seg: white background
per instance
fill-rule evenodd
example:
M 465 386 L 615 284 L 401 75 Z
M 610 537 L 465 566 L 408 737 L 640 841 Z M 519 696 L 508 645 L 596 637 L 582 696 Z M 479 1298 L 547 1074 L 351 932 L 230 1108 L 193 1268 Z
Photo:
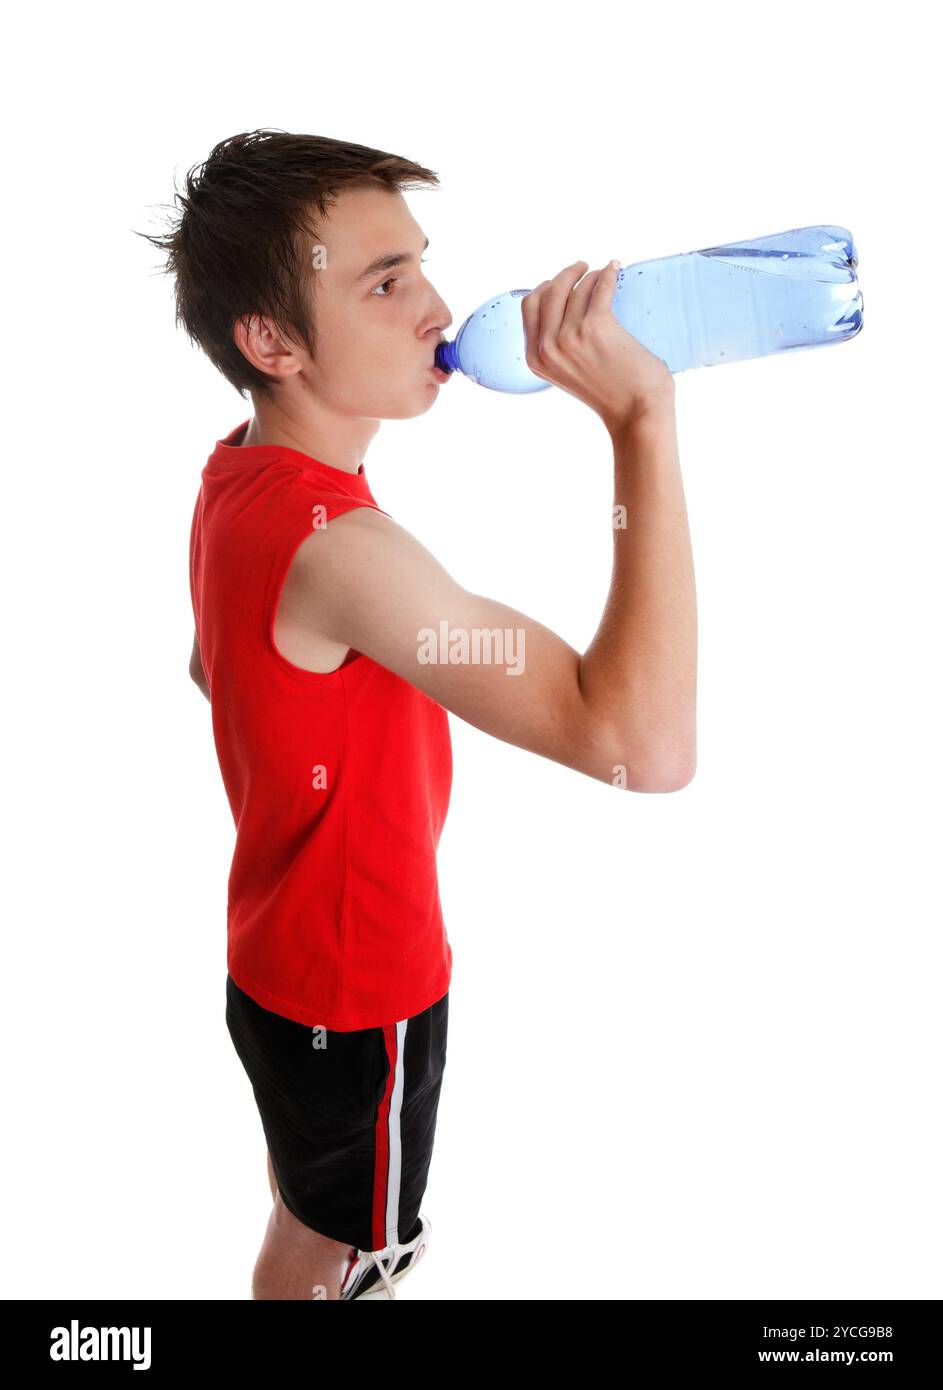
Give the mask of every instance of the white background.
M 200 472 L 213 445 L 252 410 L 173 324 L 172 289 L 148 243 L 185 172 L 225 136 L 262 126 L 330 135 L 406 155 L 438 171 L 442 188 L 406 196 L 430 242 L 426 271 L 460 322 L 490 294 L 548 278 L 574 259 L 636 261 L 822 222 L 853 230 L 866 324 L 851 343 L 678 374 L 677 411 L 699 607 L 698 771 L 679 794 L 627 794 L 490 738 L 453 716 L 454 785 L 440 852 L 441 897 L 454 954 L 449 1053 L 425 1209 L 434 1227 L 430 1255 L 397 1292 L 409 1300 L 941 1298 L 940 1087 L 939 257 L 937 57 L 918 4 L 825 11 L 819 3 L 746 8 L 501 5 L 226 6 L 52 7 L 14 21 L 5 94 L 4 537 L 8 634 L 3 1046 L 5 1297 L 245 1299 L 270 1208 L 262 1125 L 224 1023 L 226 880 L 235 832 L 215 758 L 208 704 L 187 676 L 192 633 L 186 546 Z M 601 617 L 611 566 L 612 452 L 599 419 L 563 391 L 503 397 L 456 375 L 426 417 L 383 424 L 365 460 L 374 496 L 467 586 L 526 611 L 584 651 Z

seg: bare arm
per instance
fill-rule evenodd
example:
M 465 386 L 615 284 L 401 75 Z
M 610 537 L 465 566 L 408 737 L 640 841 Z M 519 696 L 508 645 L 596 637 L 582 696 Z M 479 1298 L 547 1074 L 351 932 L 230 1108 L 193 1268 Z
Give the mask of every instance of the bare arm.
M 692 751 L 686 743 L 693 721 L 685 690 L 672 694 L 672 683 L 689 677 L 690 653 L 684 642 L 663 631 L 691 618 L 684 587 L 686 526 L 678 518 L 678 463 L 665 430 L 629 436 L 617 449 L 617 480 L 626 475 L 635 539 L 626 547 L 624 530 L 616 533 L 617 564 L 601 627 L 585 657 L 540 622 L 498 601 L 462 588 L 421 543 L 386 515 L 367 508 L 352 509 L 316 531 L 300 546 L 288 576 L 294 611 L 302 610 L 312 632 L 368 655 L 477 728 L 602 781 L 637 791 L 673 791 L 693 777 Z M 663 584 L 674 585 L 674 598 L 664 599 L 657 590 Z M 491 644 L 482 641 L 475 659 L 475 635 L 491 634 Z M 501 661 L 483 659 L 487 651 L 503 656 Z M 510 636 L 502 651 L 495 639 Z
M 673 401 L 634 415 L 628 424 L 613 431 L 615 466 L 613 521 L 613 565 L 610 590 L 599 626 L 579 665 L 582 696 L 604 724 L 619 730 L 626 769 L 645 764 L 655 767 L 664 790 L 683 787 L 693 778 L 696 766 L 696 707 L 697 629 L 695 577 L 679 456 Z
M 289 582 L 301 583 L 299 606 L 314 633 L 357 649 L 414 684 L 446 708 L 487 733 L 604 781 L 636 791 L 674 791 L 688 784 L 696 768 L 696 609 L 693 567 L 675 430 L 673 379 L 665 364 L 623 329 L 612 312 L 615 264 L 584 276 L 585 262 L 576 262 L 521 300 L 529 367 L 590 406 L 606 425 L 614 450 L 616 505 L 625 507 L 625 525 L 614 515 L 614 559 L 610 590 L 598 629 L 584 656 L 533 618 L 460 586 L 422 545 L 385 515 L 359 508 L 334 519 L 300 546 Z M 508 674 L 509 664 L 474 662 L 474 633 L 508 630 L 517 637 L 525 661 L 519 674 Z M 422 660 L 422 634 L 443 624 L 448 635 L 468 638 L 471 654 L 456 662 L 428 664 Z

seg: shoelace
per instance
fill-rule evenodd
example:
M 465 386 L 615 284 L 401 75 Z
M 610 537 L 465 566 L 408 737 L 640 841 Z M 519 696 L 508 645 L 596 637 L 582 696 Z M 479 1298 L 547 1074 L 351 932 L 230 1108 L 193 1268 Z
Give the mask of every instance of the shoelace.
M 388 1297 L 393 1299 L 397 1297 L 390 1272 L 396 1268 L 402 1255 L 412 1250 L 413 1254 L 409 1268 L 414 1268 L 425 1254 L 426 1246 L 425 1241 L 417 1246 L 423 1236 L 421 1231 L 407 1246 L 397 1245 L 382 1251 L 366 1252 L 371 1255 L 387 1291 Z
M 396 1298 L 395 1290 L 383 1257 L 387 1252 L 370 1252 L 387 1290 L 388 1296 L 392 1299 Z M 395 1265 L 398 1252 L 401 1247 L 392 1247 L 389 1257 L 391 1267 Z

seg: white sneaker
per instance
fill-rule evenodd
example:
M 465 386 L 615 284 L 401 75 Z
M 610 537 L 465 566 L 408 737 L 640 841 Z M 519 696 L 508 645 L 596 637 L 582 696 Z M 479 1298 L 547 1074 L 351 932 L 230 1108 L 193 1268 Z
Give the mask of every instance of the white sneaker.
M 404 1244 L 395 1244 L 380 1251 L 353 1251 L 341 1284 L 340 1299 L 353 1300 L 379 1294 L 385 1286 L 387 1298 L 396 1299 L 393 1284 L 416 1266 L 429 1246 L 431 1225 L 428 1219 L 420 1212 L 420 1229 L 412 1240 Z

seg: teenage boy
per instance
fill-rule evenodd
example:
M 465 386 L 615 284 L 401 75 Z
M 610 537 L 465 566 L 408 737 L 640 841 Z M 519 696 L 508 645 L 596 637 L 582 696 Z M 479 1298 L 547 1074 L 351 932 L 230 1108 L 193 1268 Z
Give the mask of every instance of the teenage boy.
M 381 420 L 412 418 L 431 408 L 444 381 L 433 360 L 452 315 L 420 266 L 427 242 L 401 194 L 439 181 L 435 173 L 402 157 L 323 137 L 254 130 L 221 142 L 187 180 L 176 227 L 159 244 L 175 278 L 177 320 L 251 406 L 253 414 L 218 441 L 203 471 L 190 534 L 190 578 L 195 624 L 190 673 L 211 703 L 213 736 L 237 834 L 228 887 L 227 1025 L 254 1092 L 268 1145 L 273 1208 L 252 1280 L 258 1299 L 355 1298 L 386 1289 L 417 1263 L 428 1243 L 429 1222 L 421 1212 L 445 1061 L 451 953 L 439 902 L 435 856 L 452 786 L 448 710 L 485 732 L 618 788 L 667 793 L 687 786 L 695 772 L 697 627 L 694 572 L 676 437 L 673 376 L 612 315 L 615 263 L 592 272 L 580 261 L 542 282 L 521 301 L 529 367 L 597 412 L 610 434 L 614 458 L 613 568 L 610 591 L 594 638 L 582 655 L 536 619 L 460 586 L 425 547 L 375 502 L 363 460 Z M 518 634 L 513 679 L 501 660 L 428 660 L 428 634 Z

